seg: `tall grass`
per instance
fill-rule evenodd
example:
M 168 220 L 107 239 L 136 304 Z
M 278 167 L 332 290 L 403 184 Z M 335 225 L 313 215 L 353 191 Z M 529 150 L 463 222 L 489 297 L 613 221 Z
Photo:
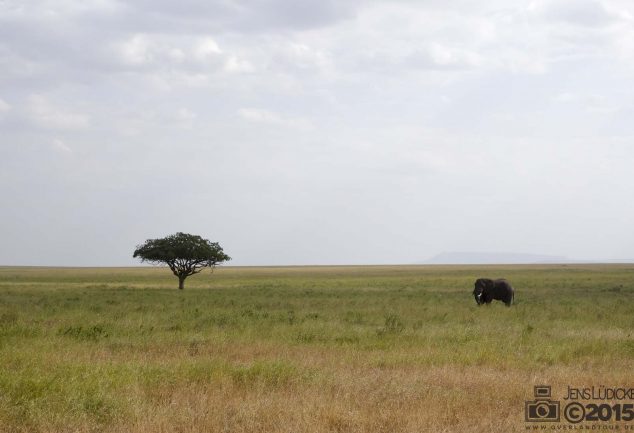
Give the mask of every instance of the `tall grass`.
M 178 431 L 315 431 L 387 432 L 400 431 L 506 431 L 523 429 L 523 401 L 532 398 L 532 384 L 547 383 L 562 392 L 567 385 L 634 385 L 634 265 L 582 266 L 437 266 L 224 268 L 188 279 L 185 291 L 176 290 L 176 281 L 166 269 L 105 269 L 0 268 L 0 432 L 128 431 L 133 432 Z M 470 294 L 475 278 L 504 276 L 516 287 L 516 305 L 508 309 L 500 303 L 478 308 Z

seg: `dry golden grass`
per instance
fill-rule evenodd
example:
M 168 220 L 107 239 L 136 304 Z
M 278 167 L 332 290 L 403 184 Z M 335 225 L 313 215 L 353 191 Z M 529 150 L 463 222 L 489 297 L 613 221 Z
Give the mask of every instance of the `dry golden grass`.
M 0 269 L 0 432 L 501 432 L 525 430 L 523 401 L 532 399 L 533 385 L 551 384 L 555 398 L 560 398 L 568 386 L 634 386 L 634 267 L 630 266 L 410 267 L 225 268 L 210 277 L 191 278 L 183 293 L 172 288 L 175 284 L 165 269 Z M 518 289 L 518 305 L 508 309 L 500 305 L 478 308 L 469 293 L 475 276 L 508 276 Z

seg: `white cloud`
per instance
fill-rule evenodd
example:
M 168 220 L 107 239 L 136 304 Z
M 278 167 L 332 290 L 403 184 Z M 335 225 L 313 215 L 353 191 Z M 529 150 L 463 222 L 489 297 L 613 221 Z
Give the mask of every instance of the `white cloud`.
M 634 4 L 628 0 L 538 0 L 531 4 L 503 1 L 440 1 L 270 0 L 253 2 L 137 0 L 125 1 L 35 0 L 27 2 L 11 1 L 9 9 L 0 7 L 0 66 L 2 145 L 12 147 L 0 162 L 4 184 L 34 205 L 55 193 L 56 203 L 65 203 L 58 221 L 74 221 L 68 228 L 104 237 L 111 233 L 125 233 L 124 245 L 108 250 L 113 262 L 128 264 L 129 254 L 115 255 L 138 242 L 139 230 L 151 236 L 188 227 L 228 238 L 241 264 L 262 262 L 268 247 L 277 241 L 293 246 L 274 256 L 281 263 L 327 256 L 320 239 L 339 229 L 341 234 L 337 263 L 355 260 L 362 249 L 372 261 L 413 260 L 401 253 L 416 242 L 415 260 L 451 247 L 466 249 L 484 239 L 503 239 L 510 247 L 562 239 L 555 252 L 575 257 L 617 244 L 634 255 L 628 222 L 608 224 L 617 240 L 592 239 L 585 247 L 580 233 L 605 233 L 605 214 L 632 221 L 634 208 L 620 198 L 631 184 L 634 47 Z M 113 217 L 101 224 L 73 220 L 71 186 L 75 195 L 95 197 L 94 206 L 113 210 Z M 63 172 L 31 143 L 45 143 L 46 149 L 62 154 L 81 151 L 82 163 Z M 188 191 L 183 206 L 172 211 L 154 192 L 159 188 L 168 195 Z M 23 220 L 3 220 L 0 237 L 17 231 Z M 39 189 L 19 182 L 26 162 Z M 60 227 L 34 220 L 33 226 L 62 234 Z M 178 176 L 172 176 L 176 159 L 183 162 Z M 567 237 L 554 232 L 558 226 L 569 230 Z M 219 218 L 211 229 L 207 214 Z M 211 193 L 208 185 L 222 185 Z
M 432 59 L 435 63 L 442 66 L 465 65 L 477 66 L 479 62 L 479 56 L 476 54 L 461 50 L 452 49 L 437 43 L 435 43 L 430 46 L 429 52 Z
M 617 112 L 621 107 L 616 106 L 606 97 L 598 94 L 578 93 L 573 93 L 565 92 L 556 95 L 552 98 L 554 102 L 562 104 L 567 104 L 571 106 L 577 106 L 588 111 L 589 112 L 597 114 L 612 114 Z
M 68 146 L 60 139 L 54 139 L 52 143 L 52 148 L 56 151 L 60 153 L 67 154 L 71 154 L 73 153 L 72 149 Z
M 231 73 L 248 73 L 255 72 L 254 66 L 248 61 L 233 55 L 228 57 L 224 65 L 224 71 Z
M 263 109 L 247 108 L 243 108 L 238 111 L 239 116 L 248 121 L 258 123 L 272 125 L 282 126 L 300 129 L 310 129 L 312 126 L 310 121 L 300 117 L 283 115 L 279 113 Z
M 90 117 L 86 114 L 73 112 L 52 103 L 45 97 L 41 95 L 33 95 L 28 98 L 27 105 L 28 116 L 37 126 L 49 129 L 74 130 L 87 128 L 90 124 Z
M 530 7 L 530 11 L 542 14 L 547 19 L 562 22 L 577 26 L 594 27 L 602 27 L 611 24 L 618 16 L 610 11 L 601 1 L 593 0 L 544 0 L 531 3 Z
M 91 14 L 109 15 L 123 10 L 123 5 L 118 0 L 93 0 L 89 1 L 77 0 L 45 0 L 26 2 L 15 0 L 4 0 L 0 9 L 0 18 L 5 17 L 17 18 L 26 16 L 35 18 L 40 21 L 51 21 L 68 18 L 76 18 L 80 19 Z
M 193 50 L 193 54 L 194 58 L 202 62 L 207 62 L 210 58 L 214 58 L 223 53 L 222 52 L 217 43 L 213 39 L 209 37 L 205 37 L 197 42 Z
M 198 114 L 187 108 L 179 108 L 176 112 L 174 116 L 175 123 L 182 128 L 189 129 L 193 127 L 195 122 L 198 118 Z
M 177 112 L 177 117 L 179 120 L 186 121 L 191 121 L 197 118 L 197 114 L 186 108 L 180 108 Z
M 10 111 L 12 107 L 7 102 L 0 98 L 0 116 L 1 116 Z
M 280 51 L 278 55 L 279 59 L 287 63 L 293 67 L 301 69 L 324 69 L 330 66 L 331 61 L 328 54 L 322 50 L 314 48 L 302 43 L 291 42 L 283 47 L 283 51 Z
M 428 46 L 409 55 L 405 60 L 404 65 L 409 65 L 423 69 L 467 69 L 476 68 L 482 65 L 483 61 L 482 56 L 476 52 L 454 47 L 450 47 L 437 42 L 431 42 Z
M 138 34 L 131 37 L 131 38 L 121 44 L 120 45 L 120 53 L 124 62 L 134 65 L 141 65 L 149 63 L 155 59 L 157 48 L 151 39 L 146 35 Z
M 184 69 L 190 69 L 197 65 L 220 64 L 224 54 L 214 39 L 208 36 L 177 36 L 166 34 L 135 34 L 114 46 L 115 51 L 124 64 L 135 66 L 149 66 L 165 68 L 169 66 Z

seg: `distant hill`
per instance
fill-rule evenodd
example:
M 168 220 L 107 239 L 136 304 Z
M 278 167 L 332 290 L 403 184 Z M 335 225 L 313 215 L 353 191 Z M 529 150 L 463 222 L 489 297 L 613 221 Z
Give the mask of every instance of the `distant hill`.
M 520 253 L 496 252 L 443 252 L 423 262 L 425 264 L 530 264 L 553 263 L 572 263 L 579 262 L 570 259 L 564 256 L 548 255 Z

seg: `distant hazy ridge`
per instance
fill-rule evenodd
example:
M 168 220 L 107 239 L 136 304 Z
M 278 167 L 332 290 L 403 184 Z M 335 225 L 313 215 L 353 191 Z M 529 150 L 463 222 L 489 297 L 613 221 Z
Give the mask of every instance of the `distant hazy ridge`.
M 426 264 L 525 264 L 548 263 L 569 263 L 575 261 L 563 256 L 517 253 L 493 252 L 494 253 L 484 252 L 443 252 L 423 262 Z

